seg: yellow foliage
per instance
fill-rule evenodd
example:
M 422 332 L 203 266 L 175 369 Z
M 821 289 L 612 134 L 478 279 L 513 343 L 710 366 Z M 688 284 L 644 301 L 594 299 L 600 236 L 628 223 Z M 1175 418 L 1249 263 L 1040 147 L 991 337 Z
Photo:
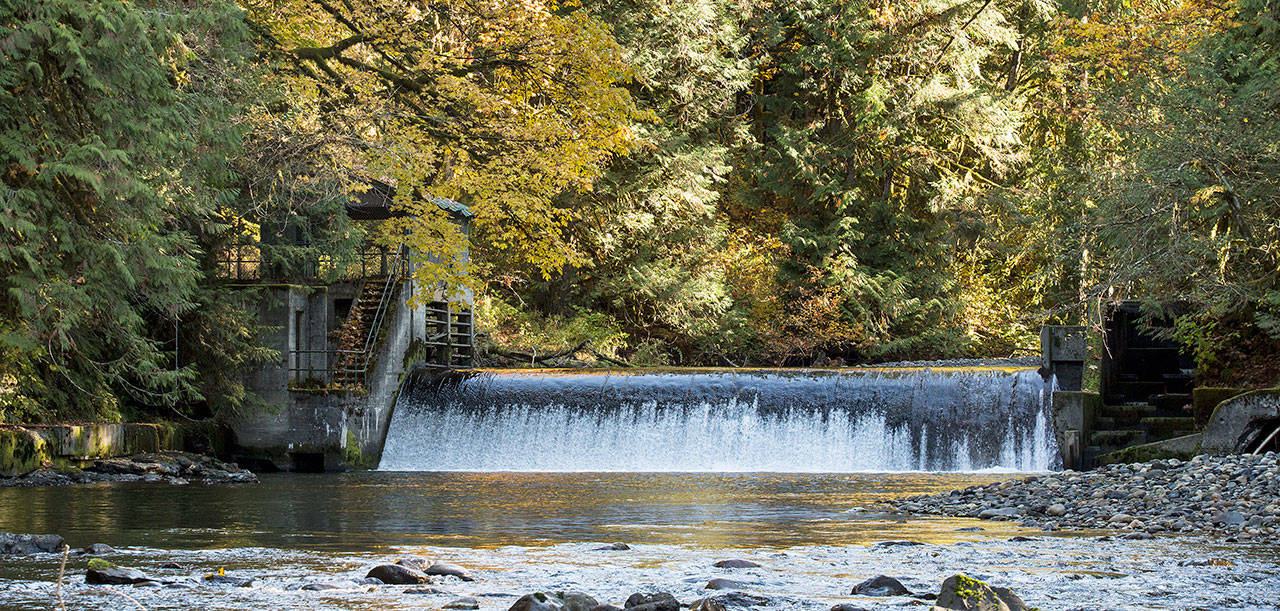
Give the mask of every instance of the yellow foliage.
M 629 126 L 642 115 L 622 86 L 632 76 L 609 29 L 572 3 L 546 0 L 492 0 L 480 3 L 448 0 L 427 4 L 390 0 L 245 0 L 251 19 L 271 36 L 290 90 L 293 128 L 320 135 L 336 173 L 348 179 L 354 192 L 372 177 L 396 186 L 397 202 L 416 217 L 388 224 L 384 241 L 402 243 L 433 256 L 416 270 L 425 283 L 443 282 L 459 288 L 467 286 L 468 262 L 461 255 L 466 245 L 446 214 L 422 200 L 431 194 L 467 203 L 473 213 L 473 236 L 507 260 L 528 265 L 548 275 L 581 259 L 564 231 L 577 213 L 556 200 L 564 191 L 589 189 L 610 156 L 630 150 L 633 139 Z

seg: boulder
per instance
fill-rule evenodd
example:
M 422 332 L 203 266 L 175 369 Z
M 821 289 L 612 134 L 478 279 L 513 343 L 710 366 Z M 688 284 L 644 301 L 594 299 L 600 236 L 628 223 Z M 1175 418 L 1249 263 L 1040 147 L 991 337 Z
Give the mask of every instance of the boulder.
M 473 610 L 481 608 L 479 602 L 474 597 L 463 597 L 452 601 L 444 605 L 443 608 L 446 609 Z
M 81 551 L 81 555 L 102 555 L 116 553 L 115 549 L 108 545 L 99 543 L 95 543 L 86 547 Z
M 696 601 L 690 605 L 690 611 L 729 611 L 730 609 L 743 608 L 765 605 L 769 604 L 769 598 L 740 592 L 729 592 L 705 598 Z
M 204 581 L 209 583 L 234 586 L 235 587 L 248 587 L 252 586 L 254 580 L 250 578 L 237 577 L 223 574 L 211 574 L 204 577 Z
M 377 579 L 386 584 L 392 584 L 401 585 L 430 583 L 430 578 L 425 573 L 406 566 L 395 564 L 385 564 L 374 567 L 366 574 L 366 578 L 372 578 Z
M 610 604 L 600 604 L 590 610 L 591 611 L 625 611 L 621 608 Z
M 1023 601 L 1006 588 L 993 587 L 981 581 L 962 575 L 954 575 L 943 582 L 935 606 L 952 611 L 1030 611 Z
M 745 559 L 726 559 L 714 563 L 714 566 L 718 568 L 759 568 L 761 565 Z
M 679 611 L 681 606 L 678 600 L 671 593 L 661 592 L 660 593 L 648 594 L 637 593 L 633 594 L 625 601 L 624 606 L 626 609 L 634 611 Z
M 475 581 L 475 578 L 465 569 L 459 566 L 447 563 L 441 563 L 437 562 L 426 568 L 423 572 L 428 575 L 443 576 L 450 576 L 455 577 L 464 581 Z
M 105 569 L 89 569 L 86 574 L 85 583 L 95 585 L 122 585 L 137 584 L 153 580 L 139 570 L 133 569 L 116 567 Z
M 880 597 L 898 596 L 910 594 L 910 591 L 898 580 L 894 578 L 882 575 L 879 575 L 862 582 L 858 584 L 852 589 L 851 594 L 856 595 Z
M 64 542 L 62 536 L 50 534 L 17 534 L 0 532 L 0 555 L 7 554 L 19 554 L 23 555 L 37 553 L 54 553 L 61 552 Z
M 525 595 L 520 598 L 510 607 L 508 611 L 590 611 L 600 605 L 595 599 L 581 592 L 561 592 L 539 592 Z
M 705 585 L 705 589 L 718 590 L 725 590 L 742 589 L 748 586 L 746 584 L 733 580 L 722 578 L 713 578 Z
M 407 567 L 419 571 L 425 572 L 427 568 L 431 566 L 434 562 L 434 561 L 418 557 L 410 557 L 406 558 L 400 558 L 396 560 L 394 564 Z
M 625 543 L 619 542 L 615 542 L 615 543 L 605 546 L 594 548 L 595 551 L 625 551 L 631 549 L 629 545 Z

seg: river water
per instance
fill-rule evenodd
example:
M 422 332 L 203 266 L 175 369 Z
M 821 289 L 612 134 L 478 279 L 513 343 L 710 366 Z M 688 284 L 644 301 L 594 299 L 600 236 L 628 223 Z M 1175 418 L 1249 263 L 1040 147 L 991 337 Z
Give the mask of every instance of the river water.
M 93 588 L 82 583 L 87 559 L 72 556 L 63 593 L 67 608 L 224 609 L 435 609 L 460 596 L 476 596 L 484 609 L 506 609 L 520 593 L 575 588 L 617 605 L 633 592 L 669 591 L 686 603 L 707 594 L 703 587 L 711 577 L 728 577 L 744 583 L 743 590 L 769 598 L 763 609 L 826 609 L 842 601 L 868 608 L 908 608 L 920 602 L 904 597 L 881 599 L 848 595 L 852 585 L 877 574 L 893 575 L 917 592 L 935 592 L 943 579 L 960 572 L 1010 588 L 1041 609 L 1273 609 L 1280 592 L 1280 555 L 1273 549 L 1179 537 L 1140 541 L 1096 541 L 1094 532 L 1055 536 L 1008 523 L 957 519 L 918 519 L 863 510 L 889 497 L 940 491 L 1012 477 L 997 473 L 771 474 L 603 473 L 362 473 L 264 476 L 261 485 L 231 486 L 116 484 L 34 489 L 0 489 L 0 531 L 62 534 L 73 547 L 105 542 L 119 551 L 104 558 L 186 586 Z M 0 609 L 56 609 L 58 558 L 47 554 L 0 560 Z M 374 565 L 410 555 L 442 559 L 465 566 L 480 579 L 470 583 L 439 577 L 435 594 L 406 594 L 407 586 L 365 586 L 354 583 Z M 249 588 L 202 584 L 199 577 L 219 570 L 256 580 Z M 744 557 L 763 565 L 753 569 L 716 569 L 715 560 Z M 298 587 L 316 582 L 337 585 L 339 590 L 305 592 Z M 597 550 L 612 541 L 630 544 L 628 551 Z M 1180 565 L 1213 558 L 1219 561 L 1206 567 Z M 923 545 L 879 545 L 892 540 L 910 540 Z

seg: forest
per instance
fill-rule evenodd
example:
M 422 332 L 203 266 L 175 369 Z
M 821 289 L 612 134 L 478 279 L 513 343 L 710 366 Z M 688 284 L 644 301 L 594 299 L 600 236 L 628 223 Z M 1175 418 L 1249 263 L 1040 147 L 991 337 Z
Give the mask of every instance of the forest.
M 846 365 L 902 360 L 1036 354 L 1039 327 L 1047 322 L 1096 326 L 1107 300 L 1139 299 L 1151 315 L 1174 317 L 1174 336 L 1194 353 L 1202 383 L 1270 386 L 1280 374 L 1280 4 L 1273 0 L 474 0 L 0 0 L 0 422 L 132 418 L 140 414 L 225 416 L 261 407 L 236 372 L 280 356 L 260 343 L 247 288 L 218 276 L 218 255 L 252 241 L 295 260 L 340 259 L 369 239 L 440 255 L 415 271 L 420 281 L 473 290 L 481 343 L 497 355 L 587 347 L 609 359 L 639 365 Z M 351 223 L 342 210 L 373 178 L 396 185 L 397 204 L 413 214 L 373 227 Z M 469 241 L 417 192 L 456 199 L 474 213 Z

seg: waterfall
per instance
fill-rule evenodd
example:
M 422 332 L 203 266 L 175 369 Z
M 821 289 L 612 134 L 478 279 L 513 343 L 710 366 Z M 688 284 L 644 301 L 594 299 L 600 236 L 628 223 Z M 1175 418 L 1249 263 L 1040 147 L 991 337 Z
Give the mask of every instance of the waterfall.
M 395 406 L 379 469 L 406 471 L 833 472 L 1014 470 L 1039 472 L 1057 467 L 1058 455 L 1050 412 L 1050 387 L 1034 369 L 968 368 L 906 368 L 898 369 L 786 370 L 573 370 L 477 371 L 415 376 L 406 383 Z

